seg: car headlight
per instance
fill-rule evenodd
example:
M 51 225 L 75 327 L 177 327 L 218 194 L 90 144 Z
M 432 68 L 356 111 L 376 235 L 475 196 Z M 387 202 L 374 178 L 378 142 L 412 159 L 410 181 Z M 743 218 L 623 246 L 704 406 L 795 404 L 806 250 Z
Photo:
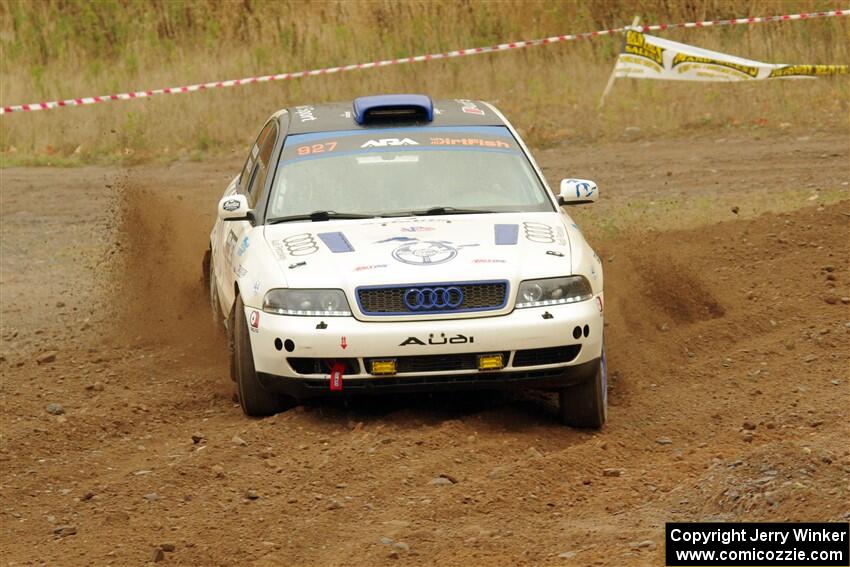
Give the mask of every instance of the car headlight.
M 336 289 L 272 289 L 266 293 L 263 303 L 263 311 L 271 313 L 284 315 L 307 316 L 352 316 L 351 311 L 343 291 Z
M 578 302 L 592 298 L 593 294 L 589 281 L 583 276 L 575 276 L 529 280 L 522 282 L 519 287 L 516 302 L 516 308 L 526 308 Z

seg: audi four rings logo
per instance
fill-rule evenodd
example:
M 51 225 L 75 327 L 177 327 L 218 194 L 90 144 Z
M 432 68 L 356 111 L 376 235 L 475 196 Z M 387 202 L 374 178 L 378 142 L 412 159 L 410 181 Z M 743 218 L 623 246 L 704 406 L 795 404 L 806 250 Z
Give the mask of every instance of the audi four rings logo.
M 555 236 L 552 227 L 546 224 L 537 222 L 524 222 L 523 226 L 526 238 L 530 241 L 538 243 L 550 244 L 555 242 Z
M 286 238 L 282 241 L 291 256 L 303 256 L 312 254 L 318 252 L 319 248 L 311 233 L 303 233 L 290 236 Z
M 406 290 L 403 297 L 404 306 L 413 311 L 439 309 L 456 309 L 463 303 L 463 291 L 458 287 L 453 286 L 449 287 L 421 288 L 411 288 Z

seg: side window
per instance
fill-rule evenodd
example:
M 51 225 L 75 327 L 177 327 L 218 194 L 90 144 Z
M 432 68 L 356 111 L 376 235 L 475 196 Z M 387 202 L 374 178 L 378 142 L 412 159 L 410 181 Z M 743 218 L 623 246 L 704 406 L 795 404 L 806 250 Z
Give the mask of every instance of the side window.
M 268 173 L 271 168 L 270 160 L 277 138 L 277 126 L 273 121 L 261 134 L 258 140 L 259 151 L 258 160 L 258 164 L 260 171 L 257 183 L 255 187 L 261 189 L 265 184 Z M 258 195 L 253 195 L 255 200 Z
M 244 186 L 246 195 L 247 195 L 250 206 L 254 206 L 255 198 L 251 198 L 255 193 L 259 180 L 261 167 L 259 163 L 255 163 L 253 169 L 251 170 L 249 180 Z
M 277 125 L 275 121 L 271 121 L 263 128 L 251 150 L 240 177 L 240 188 L 239 192 L 245 194 L 251 206 L 255 204 L 258 196 L 259 190 L 264 184 L 269 166 L 269 162 L 277 137 Z
M 246 189 L 250 180 L 250 176 L 256 161 L 256 155 L 258 151 L 256 144 L 251 147 L 251 151 L 240 175 L 239 186 L 239 193 L 246 193 Z

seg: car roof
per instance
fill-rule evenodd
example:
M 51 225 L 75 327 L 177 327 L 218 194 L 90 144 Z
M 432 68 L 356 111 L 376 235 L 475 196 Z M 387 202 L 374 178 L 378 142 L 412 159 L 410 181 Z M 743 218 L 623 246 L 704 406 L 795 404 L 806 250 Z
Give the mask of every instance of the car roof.
M 505 125 L 503 118 L 488 104 L 480 100 L 454 99 L 452 100 L 433 100 L 433 120 L 429 121 L 422 120 L 418 121 L 390 122 L 386 121 L 362 124 L 356 120 L 353 101 L 344 102 L 297 106 L 286 109 L 290 116 L 288 134 L 300 134 L 337 131 L 366 130 L 391 126 L 418 127 L 463 126 L 500 126 Z

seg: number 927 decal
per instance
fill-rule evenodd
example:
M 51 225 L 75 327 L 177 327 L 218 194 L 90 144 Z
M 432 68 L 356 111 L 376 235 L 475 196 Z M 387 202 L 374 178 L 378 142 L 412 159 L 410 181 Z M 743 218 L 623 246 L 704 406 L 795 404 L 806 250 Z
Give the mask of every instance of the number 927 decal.
M 301 146 L 297 148 L 297 155 L 302 156 L 331 152 L 337 147 L 337 141 L 332 141 L 328 142 Z

